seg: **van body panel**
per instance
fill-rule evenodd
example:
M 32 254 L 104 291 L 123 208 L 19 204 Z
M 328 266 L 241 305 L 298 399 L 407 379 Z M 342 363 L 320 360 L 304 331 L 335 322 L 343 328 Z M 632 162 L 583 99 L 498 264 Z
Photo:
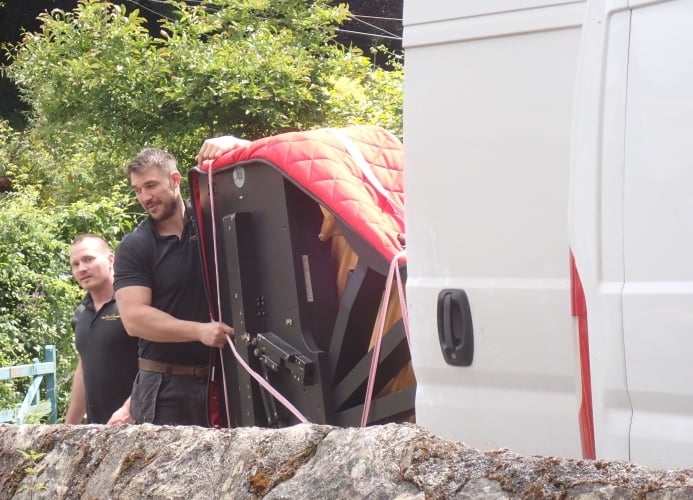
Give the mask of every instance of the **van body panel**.
M 570 314 L 567 215 L 569 148 L 572 105 L 580 31 L 573 1 L 567 6 L 545 1 L 540 7 L 510 12 L 496 12 L 452 21 L 469 29 L 445 41 L 422 38 L 429 32 L 415 19 L 405 17 L 405 67 L 404 142 L 406 162 L 408 280 L 407 289 L 412 335 L 412 357 L 417 378 L 417 422 L 441 435 L 484 449 L 507 447 L 519 452 L 581 456 L 577 415 L 578 358 L 574 322 Z M 470 367 L 448 366 L 442 358 L 436 323 L 437 295 L 444 288 L 462 288 L 469 298 L 474 334 L 474 360 Z M 571 22 L 555 12 L 570 8 Z M 551 18 L 560 20 L 550 30 Z
M 405 0 L 405 84 L 404 117 L 407 205 L 408 296 L 412 336 L 412 358 L 417 379 L 417 422 L 440 435 L 484 449 L 506 447 L 518 452 L 579 456 L 581 437 L 594 441 L 597 458 L 628 460 L 657 467 L 693 466 L 693 264 L 693 75 L 693 0 L 483 1 L 437 1 L 426 3 Z M 438 292 L 451 288 L 463 289 L 469 297 L 475 348 L 471 367 L 447 366 L 441 353 L 436 316 Z M 578 338 L 578 320 L 570 315 L 569 256 L 584 294 L 583 330 Z M 592 427 L 578 425 L 580 408 L 591 408 Z M 587 349 L 577 350 L 577 340 L 588 340 Z M 580 373 L 590 373 L 584 392 Z
M 441 45 L 468 40 L 507 36 L 542 31 L 549 31 L 580 26 L 584 15 L 584 1 L 563 2 L 540 1 L 522 2 L 514 0 L 499 2 L 474 2 L 453 0 L 438 3 L 438 10 L 428 9 L 423 12 L 413 9 L 406 9 L 409 4 L 405 1 L 404 24 L 404 49 L 435 45 L 437 50 Z M 422 6 L 428 4 L 418 2 Z
M 678 0 L 643 4 L 632 11 L 626 120 L 624 245 L 625 249 L 625 283 L 623 295 L 624 325 L 628 382 L 634 414 L 631 435 L 631 460 L 649 462 L 659 467 L 693 462 L 693 326 L 693 197 L 690 190 L 693 185 L 693 55 L 693 1 Z
M 546 17 L 547 8 L 566 6 L 573 4 L 583 4 L 583 0 L 467 0 L 463 1 L 455 0 L 433 0 L 428 2 L 414 1 L 405 1 L 403 12 L 405 26 L 410 28 L 416 25 L 433 24 L 437 22 L 445 22 L 477 17 L 486 17 L 499 14 L 514 13 L 540 8 L 544 9 L 541 16 Z
M 588 306 L 596 449 L 598 457 L 623 459 L 663 468 L 693 464 L 692 446 L 693 414 L 691 381 L 693 368 L 689 360 L 693 347 L 691 312 L 693 304 L 693 268 L 689 262 L 693 251 L 693 200 L 688 193 L 693 182 L 690 137 L 693 132 L 693 67 L 690 63 L 690 48 L 693 44 L 693 1 L 631 2 L 632 10 L 605 2 L 591 2 L 585 26 L 581 60 L 585 61 L 578 78 L 573 164 L 571 179 L 571 244 L 584 286 Z
M 624 141 L 630 14 L 624 5 L 611 5 L 610 11 L 591 2 L 584 25 L 576 91 L 574 139 L 572 143 L 569 212 L 570 244 L 585 295 L 589 333 L 589 358 L 596 458 L 623 459 L 629 457 L 629 435 L 632 412 L 627 383 L 622 307 L 622 293 L 624 281 L 623 212 L 624 186 Z

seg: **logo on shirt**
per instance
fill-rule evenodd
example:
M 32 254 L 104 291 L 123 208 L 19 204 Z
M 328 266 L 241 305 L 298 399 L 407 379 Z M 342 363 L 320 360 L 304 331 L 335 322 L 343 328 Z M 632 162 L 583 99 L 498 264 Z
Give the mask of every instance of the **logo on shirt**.
M 115 321 L 120 320 L 120 316 L 117 314 L 105 314 L 101 316 L 101 319 L 105 321 Z
M 189 242 L 193 242 L 198 240 L 198 238 L 197 234 L 194 234 L 190 236 L 188 240 Z

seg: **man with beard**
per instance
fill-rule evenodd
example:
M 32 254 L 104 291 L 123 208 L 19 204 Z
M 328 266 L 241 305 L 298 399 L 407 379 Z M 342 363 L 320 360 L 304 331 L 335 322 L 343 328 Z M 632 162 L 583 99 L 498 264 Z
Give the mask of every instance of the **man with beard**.
M 164 150 L 146 147 L 127 165 L 127 174 L 138 201 L 149 215 L 134 231 L 124 238 L 115 254 L 115 294 L 122 319 L 128 334 L 139 338 L 139 370 L 134 383 L 131 398 L 109 423 L 120 423 L 130 416 L 138 423 L 207 426 L 207 379 L 209 371 L 210 349 L 224 346 L 233 329 L 224 323 L 210 321 L 208 303 L 203 281 L 198 238 L 195 230 L 191 205 L 182 198 L 180 191 L 181 174 L 177 170 L 175 158 Z
M 105 240 L 93 234 L 82 234 L 72 242 L 70 256 L 70 264 L 73 277 L 86 292 L 84 299 L 75 312 L 72 323 L 75 333 L 75 342 L 79 355 L 77 367 L 73 379 L 71 397 L 65 420 L 66 424 L 79 424 L 87 414 L 87 423 L 105 424 L 129 396 L 137 370 L 137 340 L 128 336 L 122 324 L 114 297 L 113 280 L 113 254 Z

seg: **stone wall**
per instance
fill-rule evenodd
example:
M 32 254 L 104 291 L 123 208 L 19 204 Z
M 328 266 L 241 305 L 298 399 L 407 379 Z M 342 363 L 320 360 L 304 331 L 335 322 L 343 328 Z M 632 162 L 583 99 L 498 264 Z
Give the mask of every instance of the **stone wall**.
M 521 456 L 506 450 L 482 452 L 459 443 L 443 440 L 414 425 L 394 424 L 359 429 L 312 425 L 302 425 L 276 430 L 249 428 L 219 430 L 188 427 L 123 426 L 0 425 L 0 498 L 51 499 L 241 499 L 448 499 L 549 498 L 572 499 L 693 499 L 693 469 L 661 471 L 622 462 L 572 460 L 541 456 Z

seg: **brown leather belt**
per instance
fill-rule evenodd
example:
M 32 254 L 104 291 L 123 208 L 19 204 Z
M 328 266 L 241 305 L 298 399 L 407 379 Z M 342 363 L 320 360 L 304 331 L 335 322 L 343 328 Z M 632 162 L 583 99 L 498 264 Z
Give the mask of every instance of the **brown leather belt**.
M 200 378 L 206 378 L 209 373 L 209 366 L 193 366 L 169 364 L 150 360 L 142 358 L 138 358 L 138 366 L 140 370 L 162 373 L 172 375 L 190 376 Z

